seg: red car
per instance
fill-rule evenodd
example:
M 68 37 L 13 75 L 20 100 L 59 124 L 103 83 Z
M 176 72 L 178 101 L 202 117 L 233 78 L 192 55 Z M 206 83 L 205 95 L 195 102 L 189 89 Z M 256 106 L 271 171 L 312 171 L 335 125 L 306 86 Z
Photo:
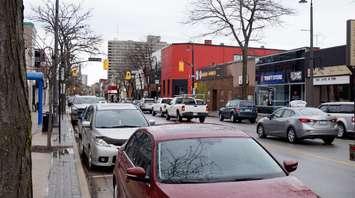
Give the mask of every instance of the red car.
M 246 197 L 251 198 L 255 197 L 260 198 L 290 198 L 301 197 L 314 198 L 318 196 L 296 178 L 288 173 L 296 170 L 298 163 L 294 161 L 284 161 L 282 166 L 275 160 L 271 154 L 256 141 L 244 133 L 233 127 L 210 124 L 179 124 L 159 126 L 138 130 L 134 133 L 123 147 L 119 149 L 113 177 L 114 197 L 121 198 L 159 197 L 196 198 L 200 197 L 207 198 L 211 197 L 226 198 Z

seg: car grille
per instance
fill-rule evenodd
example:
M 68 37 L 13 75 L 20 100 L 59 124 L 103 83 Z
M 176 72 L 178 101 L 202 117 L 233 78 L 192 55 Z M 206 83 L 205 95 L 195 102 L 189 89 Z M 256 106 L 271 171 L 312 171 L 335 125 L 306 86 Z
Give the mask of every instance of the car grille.
M 114 145 L 119 146 L 123 145 L 126 141 L 125 139 L 114 139 L 106 137 L 101 138 L 107 143 L 109 144 L 113 144 Z

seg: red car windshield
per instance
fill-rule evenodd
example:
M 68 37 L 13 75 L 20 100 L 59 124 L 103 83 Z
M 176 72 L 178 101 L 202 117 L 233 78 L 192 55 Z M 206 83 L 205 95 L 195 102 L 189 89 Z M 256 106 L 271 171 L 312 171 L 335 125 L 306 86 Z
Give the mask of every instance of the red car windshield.
M 198 139 L 187 139 L 162 142 L 158 144 L 158 180 L 163 183 L 197 183 L 220 182 L 239 181 L 256 180 L 277 177 L 285 176 L 286 174 L 273 158 L 251 138 L 200 138 Z

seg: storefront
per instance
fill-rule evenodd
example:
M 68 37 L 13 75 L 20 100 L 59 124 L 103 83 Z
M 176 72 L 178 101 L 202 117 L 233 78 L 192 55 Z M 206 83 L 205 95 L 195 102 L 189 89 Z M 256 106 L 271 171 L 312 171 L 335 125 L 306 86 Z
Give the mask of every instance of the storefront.
M 258 58 L 256 65 L 256 77 L 255 100 L 259 112 L 264 113 L 271 113 L 276 108 L 283 106 L 288 106 L 290 101 L 295 100 L 305 100 L 305 85 L 304 72 L 305 54 L 308 49 L 306 48 L 302 48 L 269 56 Z

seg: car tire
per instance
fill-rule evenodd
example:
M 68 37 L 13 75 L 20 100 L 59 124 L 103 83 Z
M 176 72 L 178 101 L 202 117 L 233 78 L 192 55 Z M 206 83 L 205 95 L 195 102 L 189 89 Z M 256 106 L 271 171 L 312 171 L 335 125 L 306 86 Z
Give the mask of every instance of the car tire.
M 222 121 L 224 120 L 224 118 L 222 114 L 223 113 L 219 113 L 219 120 Z
M 178 111 L 176 112 L 177 114 L 177 120 L 180 122 L 184 121 L 183 120 L 183 119 Z
M 155 116 L 156 114 L 156 112 L 154 111 L 152 111 L 152 116 Z
M 164 115 L 163 110 L 162 112 L 162 108 L 160 108 L 160 116 L 163 117 Z
M 335 138 L 336 137 L 329 137 L 325 138 L 322 138 L 322 139 L 326 145 L 331 145 L 333 142 Z
M 199 119 L 200 123 L 204 123 L 205 119 L 205 117 L 199 117 Z
M 89 147 L 89 152 L 87 156 L 87 162 L 88 168 L 89 170 L 93 170 L 95 167 L 92 163 L 92 155 L 91 150 Z
M 167 111 L 166 116 L 166 120 L 168 120 L 169 121 L 171 117 L 170 116 Z
M 234 114 L 232 112 L 231 118 L 231 120 L 234 124 L 236 121 L 236 119 Z
M 340 122 L 340 123 L 337 124 L 338 133 L 337 136 L 339 138 L 345 138 L 346 136 L 346 130 L 344 124 Z
M 257 133 L 259 138 L 266 138 L 265 130 L 262 124 L 259 124 L 257 127 Z
M 295 144 L 297 141 L 297 137 L 295 129 L 293 127 L 289 127 L 287 131 L 287 139 L 289 143 Z
M 256 119 L 254 118 L 250 119 L 249 118 L 250 123 L 254 124 L 256 121 Z
M 82 138 L 80 137 L 79 136 L 78 145 L 78 151 L 80 156 L 83 156 L 84 154 L 84 150 L 82 142 Z

